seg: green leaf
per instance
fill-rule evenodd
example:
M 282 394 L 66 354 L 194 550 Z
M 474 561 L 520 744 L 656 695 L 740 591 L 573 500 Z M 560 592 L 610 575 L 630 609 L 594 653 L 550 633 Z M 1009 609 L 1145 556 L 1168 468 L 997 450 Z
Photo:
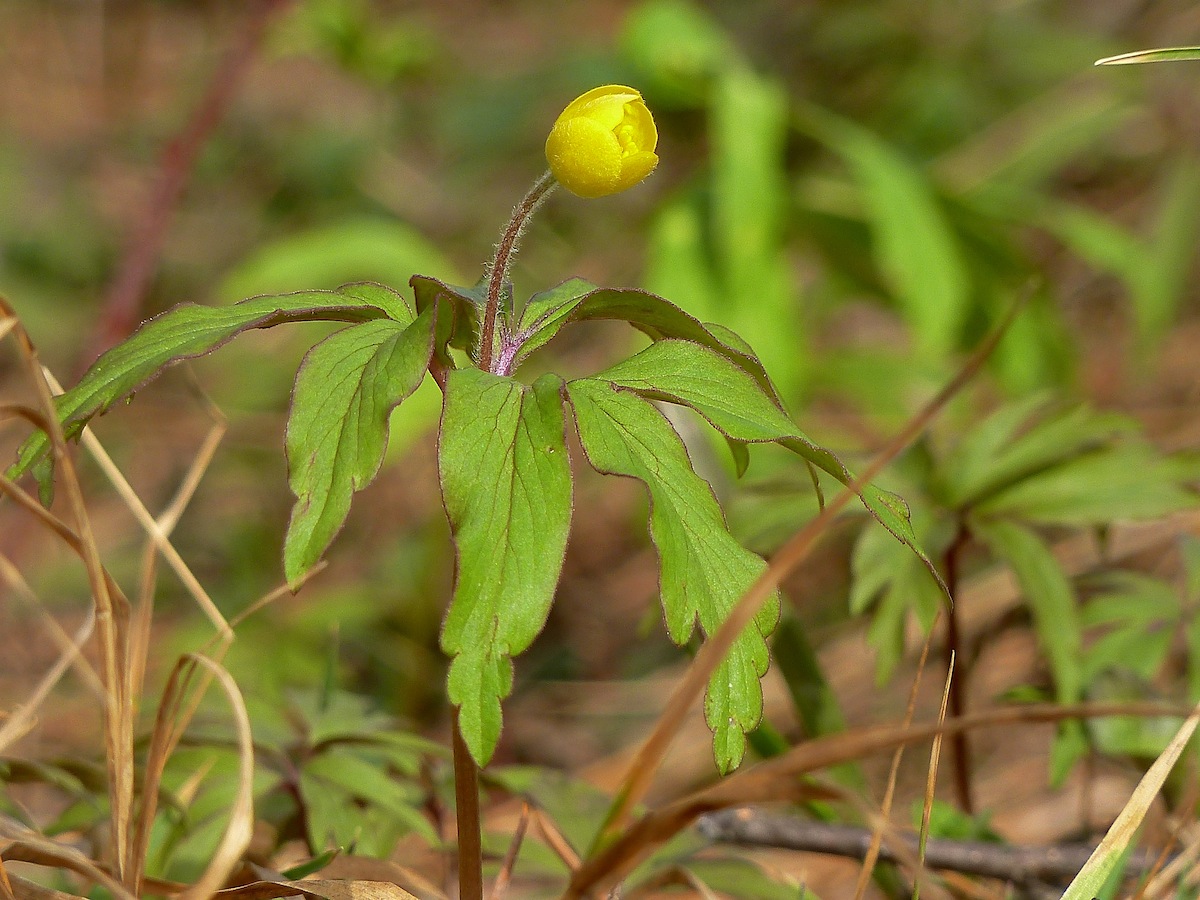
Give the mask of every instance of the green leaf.
M 408 328 L 390 319 L 367 322 L 335 333 L 312 348 L 304 359 L 297 376 L 287 428 L 286 447 L 292 491 L 297 498 L 286 535 L 284 553 L 286 578 L 293 584 L 315 565 L 345 521 L 353 493 L 367 486 L 377 475 L 387 446 L 390 411 L 413 392 L 424 378 L 433 349 L 436 307 L 430 307 Z
M 846 724 L 837 697 L 821 669 L 820 660 L 807 633 L 807 628 L 798 617 L 785 611 L 772 640 L 773 659 L 783 679 L 807 739 L 844 731 Z M 865 787 L 866 783 L 861 769 L 854 763 L 845 763 L 832 767 L 831 773 L 843 783 L 857 787 Z
M 1154 623 L 1172 622 L 1178 619 L 1182 611 L 1176 589 L 1170 584 L 1157 578 L 1132 571 L 1117 570 L 1105 573 L 1094 582 L 1089 578 L 1089 588 L 1095 584 L 1099 592 L 1090 598 L 1082 611 L 1081 620 L 1084 626 L 1105 625 L 1124 623 L 1143 631 Z
M 1154 518 L 1174 512 L 1196 508 L 1197 496 L 1185 483 L 1196 475 L 1196 466 L 1186 458 L 1164 458 L 1145 444 L 1129 443 L 1083 455 L 1025 479 L 997 493 L 976 508 L 987 516 L 1010 515 L 1045 524 L 1080 525 L 1103 525 L 1122 520 Z
M 449 301 L 454 316 L 439 315 L 437 347 L 439 351 L 447 344 L 477 355 L 477 333 L 480 326 L 480 317 L 486 304 L 485 284 L 481 281 L 471 288 L 452 285 L 424 275 L 415 275 L 408 281 L 414 292 L 415 305 L 419 313 L 441 301 Z M 511 285 L 507 285 L 509 299 L 511 299 Z
M 561 378 L 547 373 L 531 387 L 469 367 L 447 373 L 439 458 L 443 497 L 455 541 L 458 561 L 455 590 L 441 638 L 442 649 L 453 657 L 449 677 L 449 698 L 460 710 L 459 726 L 476 762 L 487 764 L 498 741 L 502 717 L 500 700 L 512 690 L 512 657 L 526 649 L 543 626 L 561 570 L 572 509 L 572 479 L 566 450 Z
M 414 314 L 402 296 L 377 284 L 350 284 L 333 291 L 308 291 L 289 295 L 254 297 L 224 308 L 181 304 L 145 322 L 131 337 L 103 354 L 85 373 L 78 384 L 55 400 L 66 438 L 76 438 L 91 417 L 102 413 L 175 363 L 209 353 L 242 332 L 253 328 L 268 328 L 285 322 L 300 321 L 362 322 L 386 317 L 406 326 L 413 321 Z M 20 448 L 18 460 L 7 475 L 16 479 L 46 454 L 49 438 L 40 431 L 29 438 Z
M 816 107 L 806 105 L 797 116 L 797 126 L 833 149 L 846 160 L 862 190 L 879 266 L 922 350 L 933 357 L 955 347 L 967 314 L 971 288 L 969 275 L 955 238 L 926 175 L 871 132 Z
M 1043 200 L 1035 204 L 1037 216 L 1046 228 L 1056 234 L 1076 252 L 1097 268 L 1115 275 L 1125 283 L 1129 291 L 1139 338 L 1143 350 L 1160 338 L 1175 316 L 1193 266 L 1196 240 L 1200 232 L 1200 181 L 1194 156 L 1180 161 L 1167 178 L 1161 192 L 1163 197 L 1153 232 L 1147 241 L 1087 208 Z
M 558 301 L 551 315 L 544 316 L 539 327 L 530 333 L 525 342 L 540 346 L 546 342 L 539 339 L 542 331 L 551 330 L 555 333 L 564 326 L 573 322 L 597 320 L 624 320 L 642 331 L 655 341 L 674 338 L 704 346 L 723 357 L 750 376 L 768 396 L 777 400 L 778 395 L 762 364 L 743 340 L 721 326 L 704 324 L 665 299 L 649 292 L 633 289 L 597 289 L 578 294 L 582 284 L 573 279 L 546 294 L 548 307 L 551 298 Z
M 534 351 L 549 342 L 570 319 L 571 314 L 584 296 L 596 290 L 596 286 L 581 278 L 572 278 L 546 291 L 532 295 L 521 312 L 514 330 L 519 349 L 514 366 Z
M 567 385 L 582 445 L 591 465 L 599 472 L 636 478 L 645 484 L 650 496 L 650 531 L 661 561 L 660 590 L 667 629 L 672 640 L 681 645 L 691 637 L 697 622 L 705 636 L 717 630 L 741 595 L 766 570 L 765 562 L 739 545 L 730 534 L 710 486 L 694 473 L 682 442 L 660 411 L 633 393 L 597 379 L 580 379 Z M 772 630 L 780 610 L 775 596 L 740 635 L 710 681 L 705 704 L 706 721 L 714 734 L 714 754 L 723 773 L 739 765 L 744 753 L 745 734 L 757 725 L 762 713 L 762 693 L 759 681 L 770 661 L 764 636 Z
M 419 834 L 431 844 L 439 843 L 439 836 L 421 810 L 425 800 L 424 792 L 412 783 L 397 779 L 388 771 L 387 760 L 363 750 L 335 746 L 326 749 L 312 757 L 304 766 L 304 774 L 320 779 L 330 786 L 336 786 L 363 805 L 375 806 L 388 813 L 394 823 Z
M 1021 402 L 1004 406 L 973 428 L 947 459 L 941 479 L 943 499 L 948 506 L 959 508 L 975 505 L 1002 490 L 1018 484 L 1080 454 L 1098 449 L 1118 435 L 1133 428 L 1130 419 L 1115 414 L 1099 413 L 1082 406 L 1046 415 L 1047 397 L 1037 396 Z
M 924 559 L 915 555 L 882 531 L 871 529 L 862 531 L 855 545 L 851 560 L 853 578 L 849 600 L 850 613 L 857 615 L 871 610 L 871 623 L 868 630 L 868 642 L 877 649 L 876 680 L 880 685 L 886 682 L 903 656 L 909 614 L 913 612 L 926 634 L 947 598 L 936 581 L 931 577 Z M 948 539 L 935 540 L 933 522 L 927 522 L 920 530 L 921 545 L 935 549 L 946 544 Z
M 704 10 L 687 0 L 651 0 L 634 6 L 625 19 L 620 41 L 622 53 L 638 71 L 648 93 L 670 104 L 686 106 L 702 106 L 712 80 L 738 53 L 726 33 Z
M 984 521 L 972 520 L 972 532 L 987 544 L 996 555 L 1007 562 L 1013 569 L 1033 616 L 1036 636 L 1047 656 L 1054 681 L 1057 700 L 1066 703 L 1078 702 L 1082 692 L 1081 660 L 1082 652 L 1081 626 L 1074 589 L 1044 541 L 1030 529 L 1009 521 Z
M 652 221 L 642 282 L 648 290 L 658 295 L 669 297 L 701 319 L 708 320 L 720 317 L 722 287 L 714 267 L 707 230 L 705 199 L 698 191 L 693 191 L 665 202 Z
M 1195 250 L 1200 234 L 1200 175 L 1197 156 L 1191 154 L 1180 160 L 1169 175 L 1162 190 L 1163 200 L 1149 245 L 1146 265 L 1137 269 L 1132 283 L 1134 310 L 1139 335 L 1145 348 L 1162 337 L 1175 318 L 1181 301 L 1185 297 L 1190 275 L 1194 270 Z
M 791 421 L 774 400 L 745 370 L 708 348 L 689 341 L 662 339 L 595 377 L 632 390 L 644 397 L 688 406 L 700 414 L 729 439 L 745 442 L 776 442 L 834 476 L 845 485 L 853 480 L 852 474 L 834 454 L 815 444 Z M 935 569 L 923 553 L 912 529 L 907 507 L 902 499 L 868 484 L 859 496 L 870 513 L 895 537 L 914 551 L 936 577 Z
M 1111 133 L 1126 125 L 1135 112 L 1133 104 L 1125 101 L 1103 86 L 1090 87 L 1068 79 L 1024 105 L 1011 130 L 1006 129 L 1003 138 L 988 129 L 937 161 L 939 174 L 961 190 L 972 190 L 971 199 L 999 212 L 1002 217 L 1021 217 L 1031 191 L 1036 191 L 1081 154 L 1109 139 Z
M 1045 543 L 1034 531 L 1013 522 L 1002 521 L 973 521 L 971 526 L 974 534 L 988 545 L 994 554 L 1004 560 L 1012 567 L 1032 614 L 1035 633 L 1048 661 L 1057 700 L 1063 703 L 1076 703 L 1082 698 L 1083 686 L 1082 633 L 1076 596 L 1072 585 Z M 1088 749 L 1081 723 L 1074 721 L 1060 725 L 1051 753 L 1051 781 L 1059 785 L 1072 766 Z

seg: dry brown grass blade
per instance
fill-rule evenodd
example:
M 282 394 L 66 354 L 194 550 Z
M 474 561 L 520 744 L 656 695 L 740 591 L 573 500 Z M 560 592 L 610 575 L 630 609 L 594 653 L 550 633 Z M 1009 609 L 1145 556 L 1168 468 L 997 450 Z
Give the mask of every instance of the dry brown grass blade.
M 141 867 L 149 844 L 150 831 L 156 807 L 158 786 L 163 766 L 178 744 L 197 710 L 213 678 L 218 672 L 229 678 L 220 665 L 231 641 L 232 630 L 228 635 L 220 633 L 211 638 L 204 653 L 192 655 L 195 660 L 206 660 L 194 686 L 193 681 L 197 674 L 195 665 L 186 665 L 186 657 L 175 666 L 158 708 L 156 724 L 146 765 L 146 775 L 142 791 L 143 805 L 139 812 L 131 857 Z M 231 628 L 275 600 L 292 593 L 292 586 L 282 585 L 252 604 L 232 621 Z M 297 584 L 297 588 L 326 567 L 323 561 L 313 567 Z M 248 721 L 245 729 L 248 736 L 250 731 Z
M 872 840 L 859 872 L 854 896 L 854 900 L 862 900 L 879 857 L 883 836 L 883 828 L 874 828 L 872 834 Z M 926 667 L 936 625 L 935 619 L 935 627 L 930 629 L 923 646 L 910 690 L 902 723 L 904 727 L 911 726 L 915 713 L 921 679 Z M 905 749 L 903 745 L 896 748 L 891 763 L 884 797 L 879 814 L 880 822 L 889 823 L 901 763 Z
M 686 827 L 700 815 L 729 807 L 788 800 L 797 778 L 828 767 L 930 739 L 940 734 L 947 735 L 981 728 L 1055 723 L 1069 719 L 1115 716 L 1139 716 L 1188 715 L 1189 708 L 1142 703 L 1080 705 L 1031 704 L 984 711 L 939 723 L 928 723 L 909 726 L 881 725 L 824 736 L 797 746 L 786 753 L 733 774 L 716 783 L 649 812 L 577 870 L 563 897 L 578 898 L 599 886 L 616 883 L 650 851 Z
M 284 584 L 258 599 L 230 621 L 230 633 L 219 633 L 211 637 L 199 654 L 215 661 L 219 666 L 232 641 L 232 629 L 249 617 L 277 600 L 293 593 L 309 580 L 326 568 L 327 562 L 323 560 L 314 566 L 292 585 Z M 164 758 L 171 755 L 195 714 L 211 682 L 212 676 L 207 669 L 199 674 L 199 679 L 192 690 L 182 692 L 174 699 L 177 704 L 166 718 L 174 725 L 166 738 L 166 743 L 162 751 Z M 185 681 L 189 684 L 195 673 L 194 669 L 185 675 Z M 161 705 L 159 711 L 161 717 L 162 711 Z
M 953 397 L 974 378 L 1024 305 L 1023 301 L 1016 303 L 1002 322 L 979 346 L 956 375 L 900 432 L 871 463 L 812 520 L 792 537 L 771 559 L 766 571 L 741 597 L 719 629 L 705 641 L 658 719 L 652 732 L 633 759 L 597 844 L 603 844 L 624 823 L 633 807 L 643 800 L 672 740 L 678 732 L 692 706 L 702 694 L 709 679 L 743 629 L 748 626 L 769 596 L 781 585 L 782 581 L 809 553 L 816 542 L 841 511 L 868 486 L 892 460 L 918 436 Z
M 544 811 L 534 808 L 533 813 L 533 819 L 547 845 L 573 873 L 581 864 L 581 859 L 554 821 L 547 816 Z
M 319 874 L 325 878 L 332 880 L 337 879 L 355 882 L 389 882 L 415 894 L 423 900 L 449 900 L 448 896 L 422 874 L 409 867 L 390 860 L 342 854 L 333 859 Z
M 33 497 L 0 472 L 0 493 L 9 498 L 62 541 L 74 552 L 82 557 L 84 550 L 83 541 L 73 529 L 55 515 L 46 509 Z M 120 588 L 106 571 L 103 575 L 108 586 L 109 593 L 122 599 L 126 605 L 129 604 Z M 36 416 L 30 419 L 39 429 L 44 421 L 41 416 Z M 14 407 L 0 407 L 0 412 L 12 412 Z
M 140 571 L 140 577 L 130 637 L 131 674 L 130 679 L 135 691 L 140 692 L 143 683 L 148 654 L 154 603 L 157 546 L 151 537 L 144 548 Z M 217 420 L 204 439 L 173 498 L 156 520 L 165 537 L 169 537 L 186 507 L 190 502 L 227 429 L 223 418 Z
M 22 861 L 46 867 L 71 871 L 106 889 L 118 900 L 135 900 L 134 895 L 102 868 L 80 851 L 72 847 L 52 840 L 7 817 L 0 817 L 0 857 L 8 861 Z
M 189 654 L 181 659 L 172 670 L 160 702 L 147 756 L 141 806 L 139 810 L 130 854 L 134 862 L 139 884 L 157 806 L 157 799 L 163 771 L 184 724 L 179 721 L 180 711 L 184 708 L 192 677 L 199 668 L 208 673 L 199 689 L 204 690 L 214 679 L 223 690 L 232 711 L 239 753 L 239 771 L 237 791 L 225 834 L 200 880 L 180 896 L 190 898 L 205 897 L 216 891 L 237 865 L 250 839 L 253 827 L 253 776 L 254 760 L 251 727 L 243 699 L 231 676 L 217 663 L 201 654 Z
M 199 655 L 190 655 L 189 659 L 210 672 L 225 693 L 233 714 L 239 753 L 239 771 L 237 792 L 226 829 L 218 846 L 204 873 L 196 884 L 180 895 L 180 900 L 203 900 L 213 894 L 237 866 L 251 839 L 254 825 L 253 796 L 254 753 L 251 726 L 246 708 L 240 692 L 229 673 L 209 658 Z
M 106 700 L 104 705 L 105 753 L 108 772 L 114 874 L 123 883 L 128 865 L 129 828 L 132 817 L 134 789 L 133 726 L 133 698 L 128 695 L 128 631 L 130 606 L 121 591 L 111 591 L 112 582 L 101 562 L 77 475 L 68 451 L 50 388 L 39 360 L 36 348 L 7 301 L 0 299 L 0 314 L 12 322 L 10 328 L 19 349 L 19 356 L 37 396 L 39 412 L 44 420 L 58 474 L 78 536 L 80 554 L 84 562 L 96 612 L 96 628 L 101 650 L 101 674 L 106 688 Z
M 211 895 L 218 900 L 273 900 L 277 898 L 303 897 L 309 900 L 420 900 L 397 885 L 390 882 L 327 880 L 314 879 L 297 881 L 263 881 L 222 890 Z
M 2 859 L 0 859 L 0 896 L 5 900 L 16 900 L 12 882 L 10 879 L 7 868 L 4 864 Z
M 940 732 L 933 738 L 927 774 L 926 788 L 923 797 L 922 812 L 918 846 L 917 867 L 914 873 L 916 881 L 912 900 L 918 900 L 920 890 L 928 874 L 925 868 L 926 847 L 928 842 L 931 817 L 942 745 L 944 738 Z M 945 722 L 953 683 L 956 654 L 951 650 L 937 721 L 940 725 Z
M 901 838 L 896 828 L 892 823 L 872 817 L 874 829 L 883 836 L 888 850 L 902 867 L 911 873 L 913 884 L 912 900 L 918 900 L 921 889 L 936 900 L 952 900 L 953 896 L 935 879 L 924 865 L 923 850 L 918 846 L 916 853 L 907 842 Z
M 528 827 L 531 815 L 531 808 L 528 802 L 524 802 L 522 807 L 516 828 L 508 849 L 493 884 L 490 900 L 501 900 L 510 884 L 513 870 Z
M 206 591 L 168 539 L 169 528 L 164 528 L 147 509 L 90 429 L 85 427 L 81 435 L 81 442 L 89 451 L 122 500 L 209 620 L 220 634 L 232 638 L 230 626 Z M 55 393 L 62 393 L 62 389 L 51 373 L 43 367 L 42 371 L 47 383 L 51 385 Z
M 14 900 L 80 900 L 79 896 L 44 887 L 33 882 L 17 876 L 11 876 L 11 883 L 10 892 L 4 896 L 10 897 Z
M 65 634 L 54 618 L 42 610 L 48 631 L 60 648 L 60 656 L 41 679 L 28 698 L 8 713 L 0 728 L 0 752 L 29 732 L 35 726 L 37 710 L 69 668 L 75 666 L 85 684 L 102 694 L 102 688 L 94 672 L 81 655 L 82 648 L 93 632 L 95 620 L 94 610 L 90 611 L 73 638 Z M 32 593 L 6 557 L 0 556 L 0 575 L 17 594 Z M 34 596 L 35 607 L 41 609 Z
M 235 628 L 252 615 L 258 612 L 275 601 L 294 594 L 310 580 L 325 569 L 328 565 L 327 560 L 321 560 L 294 582 L 290 584 L 285 583 L 264 595 L 241 611 L 230 620 L 231 627 Z M 213 646 L 219 638 L 215 638 L 209 641 L 209 646 Z

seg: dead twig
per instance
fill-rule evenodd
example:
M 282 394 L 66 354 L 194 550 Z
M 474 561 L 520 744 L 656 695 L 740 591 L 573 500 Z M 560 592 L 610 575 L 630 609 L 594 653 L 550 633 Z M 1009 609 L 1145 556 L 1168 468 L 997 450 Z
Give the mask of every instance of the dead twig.
M 925 845 L 924 862 L 926 867 L 998 879 L 1020 885 L 1069 882 L 1080 870 L 1096 847 L 1088 844 L 1065 844 L 1046 846 L 1022 846 L 929 837 Z M 702 835 L 715 842 L 829 854 L 862 860 L 870 850 L 873 831 L 864 827 L 827 823 L 744 808 L 719 811 L 702 817 L 696 826 Z M 1129 856 L 1126 875 L 1134 877 L 1150 872 L 1158 861 L 1158 853 L 1137 850 Z M 919 845 L 917 835 L 897 835 L 914 853 Z M 881 860 L 898 861 L 895 853 L 885 846 L 880 853 Z

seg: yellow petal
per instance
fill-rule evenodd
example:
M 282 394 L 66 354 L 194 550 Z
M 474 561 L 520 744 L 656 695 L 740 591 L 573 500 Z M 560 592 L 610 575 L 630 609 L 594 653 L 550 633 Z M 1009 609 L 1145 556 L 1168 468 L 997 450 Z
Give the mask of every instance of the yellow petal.
M 654 152 L 657 141 L 657 133 L 652 117 L 639 92 L 623 85 L 606 85 L 588 91 L 570 103 L 556 121 L 546 142 L 546 156 L 552 172 L 557 180 L 573 193 L 586 198 L 599 197 L 625 190 L 641 181 L 655 168 L 658 159 Z

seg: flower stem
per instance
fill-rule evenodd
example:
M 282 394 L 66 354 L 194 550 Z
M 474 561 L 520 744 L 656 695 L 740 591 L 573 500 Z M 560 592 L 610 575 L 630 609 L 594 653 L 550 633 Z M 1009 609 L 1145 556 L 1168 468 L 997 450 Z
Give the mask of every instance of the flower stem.
M 491 372 L 493 367 L 493 355 L 496 339 L 498 313 L 513 256 L 516 252 L 520 239 L 531 216 L 558 183 L 548 170 L 537 180 L 514 210 L 513 214 L 502 235 L 488 269 L 487 297 L 482 327 L 480 333 L 479 368 Z

